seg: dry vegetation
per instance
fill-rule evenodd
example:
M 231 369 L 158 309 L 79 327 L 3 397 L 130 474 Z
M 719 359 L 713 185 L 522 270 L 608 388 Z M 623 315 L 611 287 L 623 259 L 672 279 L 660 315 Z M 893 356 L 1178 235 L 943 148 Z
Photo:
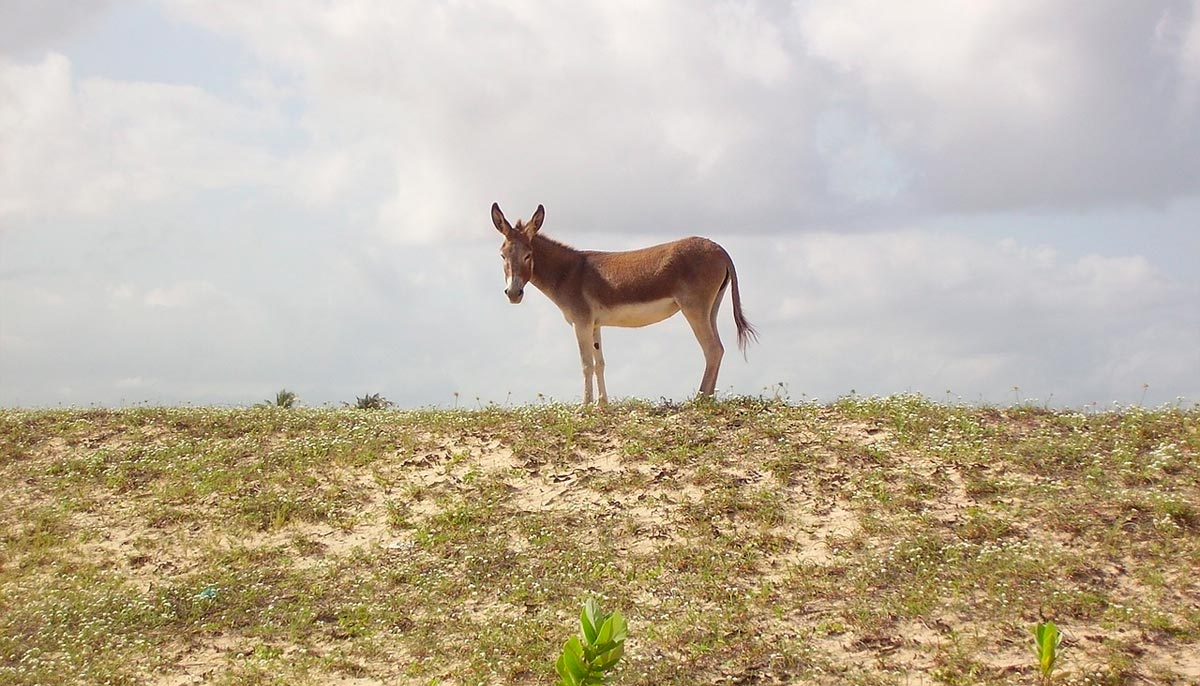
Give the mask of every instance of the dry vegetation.
M 849 398 L 827 405 L 746 399 L 667 406 L 631 402 L 593 413 L 562 406 L 450 411 L 147 408 L 123 410 L 0 411 L 0 684 L 553 684 L 553 662 L 583 599 L 594 595 L 629 619 L 630 636 L 616 684 L 1037 684 L 1029 628 L 1042 618 L 1055 620 L 1067 636 L 1056 684 L 1196 684 L 1200 674 L 1200 409 L 1125 409 L 1096 413 L 947 406 L 901 395 L 885 399 Z

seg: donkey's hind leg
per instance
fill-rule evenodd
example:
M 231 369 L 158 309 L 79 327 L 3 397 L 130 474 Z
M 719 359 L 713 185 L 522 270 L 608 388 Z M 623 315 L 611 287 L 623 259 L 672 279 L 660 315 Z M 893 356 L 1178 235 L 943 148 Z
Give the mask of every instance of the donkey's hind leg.
M 724 352 L 710 307 L 695 308 L 688 307 L 682 309 L 700 345 L 704 355 L 706 364 L 699 390 L 701 394 L 712 396 L 715 392 L 717 377 Z

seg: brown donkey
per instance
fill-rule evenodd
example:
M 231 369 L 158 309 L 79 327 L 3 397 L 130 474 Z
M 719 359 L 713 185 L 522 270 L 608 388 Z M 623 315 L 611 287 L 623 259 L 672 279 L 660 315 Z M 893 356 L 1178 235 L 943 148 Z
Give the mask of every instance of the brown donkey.
M 593 373 L 600 404 L 607 403 L 601 336 L 601 326 L 639 327 L 654 324 L 682 311 L 702 348 L 706 364 L 699 390 L 700 394 L 713 395 L 724 350 L 719 338 L 716 318 L 727 285 L 732 284 L 733 315 L 737 330 L 739 348 L 743 351 L 751 339 L 757 340 L 757 333 L 742 313 L 736 270 L 730 257 L 720 245 L 705 238 L 691 237 L 643 249 L 617 252 L 580 251 L 539 234 L 546 213 L 540 204 L 528 223 L 519 220 L 514 228 L 507 220 L 496 202 L 491 207 L 492 220 L 505 239 L 500 249 L 506 277 L 505 293 L 513 305 L 522 301 L 525 283 L 532 283 L 556 304 L 574 329 L 579 347 L 584 381 L 582 402 L 586 405 L 593 401 Z

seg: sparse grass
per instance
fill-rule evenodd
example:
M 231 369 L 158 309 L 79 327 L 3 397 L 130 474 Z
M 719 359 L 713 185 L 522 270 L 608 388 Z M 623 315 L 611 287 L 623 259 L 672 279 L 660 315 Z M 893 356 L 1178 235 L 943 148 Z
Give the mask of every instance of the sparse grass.
M 1087 414 L 1030 408 L 971 408 L 902 397 L 841 399 L 828 405 L 745 398 L 671 405 L 629 401 L 600 412 L 564 406 L 375 412 L 302 408 L 0 411 L 0 684 L 157 684 L 204 678 L 219 684 L 431 684 L 552 683 L 563 631 L 587 596 L 623 610 L 632 634 L 615 683 L 1008 684 L 1039 683 L 1027 627 L 1052 616 L 1070 645 L 1054 671 L 1057 684 L 1192 683 L 1200 677 L 1200 588 L 1200 409 L 1131 409 Z

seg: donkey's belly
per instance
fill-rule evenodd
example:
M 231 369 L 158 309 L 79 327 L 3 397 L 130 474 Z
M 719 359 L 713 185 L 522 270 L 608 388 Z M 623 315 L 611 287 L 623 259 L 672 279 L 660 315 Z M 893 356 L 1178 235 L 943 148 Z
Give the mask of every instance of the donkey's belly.
M 659 322 L 679 312 L 680 308 L 677 302 L 672 297 L 648 302 L 625 304 L 596 309 L 596 320 L 599 325 L 608 326 L 631 327 L 641 327 Z

